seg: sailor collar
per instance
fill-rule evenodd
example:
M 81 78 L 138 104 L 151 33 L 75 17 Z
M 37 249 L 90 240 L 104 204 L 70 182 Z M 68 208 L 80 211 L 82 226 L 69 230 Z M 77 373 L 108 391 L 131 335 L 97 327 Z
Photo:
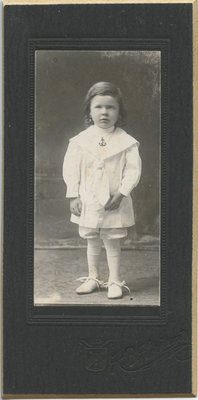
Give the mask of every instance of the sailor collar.
M 110 146 L 106 150 L 101 159 L 106 159 L 111 157 L 125 150 L 130 147 L 135 145 L 139 145 L 139 143 L 136 139 L 129 135 L 121 128 L 117 127 L 111 134 L 111 139 Z M 92 153 L 97 158 L 97 149 L 98 139 L 99 135 L 96 126 L 91 126 L 85 130 L 81 132 L 69 141 L 76 144 L 82 148 L 84 152 Z M 102 131 L 100 136 L 102 138 Z

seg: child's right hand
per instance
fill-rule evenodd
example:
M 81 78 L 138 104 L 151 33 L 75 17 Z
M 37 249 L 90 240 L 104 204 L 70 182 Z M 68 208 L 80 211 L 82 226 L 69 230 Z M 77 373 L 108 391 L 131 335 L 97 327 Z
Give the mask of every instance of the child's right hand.
M 82 207 L 82 202 L 80 198 L 78 197 L 79 198 L 74 198 L 70 200 L 70 209 L 71 213 L 77 216 L 80 216 L 81 215 Z

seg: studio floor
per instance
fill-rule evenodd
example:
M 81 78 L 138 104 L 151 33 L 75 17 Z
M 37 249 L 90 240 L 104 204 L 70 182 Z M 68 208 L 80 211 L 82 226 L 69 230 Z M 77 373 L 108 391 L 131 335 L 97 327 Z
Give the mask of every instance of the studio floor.
M 121 279 L 125 280 L 132 293 L 132 301 L 126 289 L 121 299 L 111 300 L 107 299 L 107 289 L 96 291 L 88 295 L 80 295 L 76 294 L 75 290 L 80 284 L 75 280 L 80 277 L 87 276 L 86 248 L 78 248 L 74 249 L 39 249 L 35 250 L 34 259 L 34 306 L 51 305 L 111 305 L 150 306 L 156 306 L 160 305 L 160 298 L 159 281 L 160 277 L 159 258 L 159 251 L 153 250 L 122 250 L 121 275 Z M 102 252 L 99 270 L 101 280 L 108 281 L 108 270 L 104 248 Z

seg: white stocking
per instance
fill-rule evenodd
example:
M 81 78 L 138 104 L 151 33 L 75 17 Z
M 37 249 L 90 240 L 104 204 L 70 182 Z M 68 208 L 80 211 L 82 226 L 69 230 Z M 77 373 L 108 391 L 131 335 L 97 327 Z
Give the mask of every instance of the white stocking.
M 89 273 L 89 277 L 96 278 L 98 278 L 98 267 L 100 259 L 101 248 L 102 242 L 100 238 L 95 238 L 93 239 L 89 239 L 87 240 L 88 244 L 87 249 L 87 256 Z
M 119 276 L 120 266 L 121 250 L 120 243 L 120 239 L 103 239 L 103 241 L 106 251 L 107 255 L 107 259 L 109 270 L 109 281 L 114 281 L 119 282 L 120 280 L 120 274 Z

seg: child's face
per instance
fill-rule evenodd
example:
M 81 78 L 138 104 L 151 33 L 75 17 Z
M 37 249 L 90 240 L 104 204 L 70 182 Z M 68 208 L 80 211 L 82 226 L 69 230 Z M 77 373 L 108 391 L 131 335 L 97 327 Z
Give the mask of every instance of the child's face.
M 107 129 L 115 125 L 118 120 L 119 114 L 119 106 L 116 98 L 113 97 L 108 95 L 97 95 L 91 100 L 90 109 L 90 114 L 95 125 L 101 128 L 106 129 Z

